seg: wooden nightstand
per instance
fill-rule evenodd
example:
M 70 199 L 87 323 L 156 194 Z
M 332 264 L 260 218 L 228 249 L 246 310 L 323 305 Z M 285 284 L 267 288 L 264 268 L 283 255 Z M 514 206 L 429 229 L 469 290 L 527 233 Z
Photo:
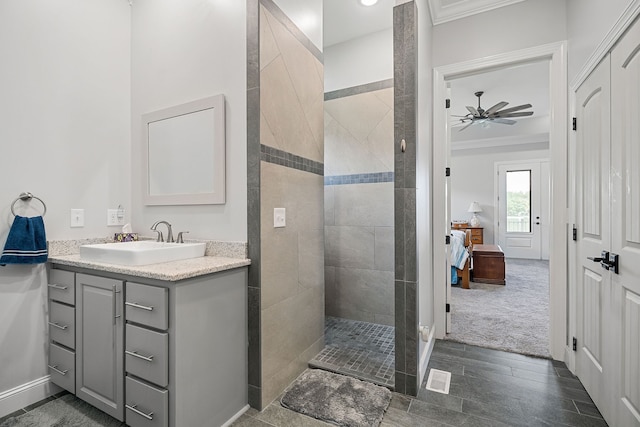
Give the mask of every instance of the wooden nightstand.
M 474 245 L 483 244 L 483 227 L 467 227 L 471 232 L 471 241 Z
M 456 223 L 452 223 L 452 229 L 463 230 L 470 230 L 471 234 L 471 238 L 470 239 L 472 244 L 475 245 L 479 244 L 483 244 L 483 227 L 472 227 L 468 224 Z

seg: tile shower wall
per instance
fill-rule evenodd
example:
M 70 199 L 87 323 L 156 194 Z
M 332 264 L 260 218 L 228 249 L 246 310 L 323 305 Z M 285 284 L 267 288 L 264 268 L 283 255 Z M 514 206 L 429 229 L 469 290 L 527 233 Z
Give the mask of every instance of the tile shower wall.
M 308 361 L 324 347 L 324 308 L 323 137 L 323 75 L 322 54 L 271 0 L 249 1 L 248 46 L 248 125 L 249 247 L 252 263 L 249 281 L 249 395 L 251 406 L 261 409 L 279 396 L 284 390 L 306 367 Z M 274 208 L 286 208 L 286 228 L 273 228 Z
M 394 166 L 393 147 L 394 125 L 393 102 L 393 80 L 386 81 L 330 92 L 325 95 L 325 290 L 326 315 L 394 326 L 394 194 L 393 171 Z

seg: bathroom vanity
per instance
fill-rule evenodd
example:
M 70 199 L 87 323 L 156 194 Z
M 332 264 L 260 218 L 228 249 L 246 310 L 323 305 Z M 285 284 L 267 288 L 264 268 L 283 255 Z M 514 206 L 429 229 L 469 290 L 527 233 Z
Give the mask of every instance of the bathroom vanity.
M 130 426 L 220 426 L 247 409 L 247 266 L 250 260 L 226 258 L 207 257 L 142 266 L 125 266 L 85 262 L 77 255 L 50 257 L 49 282 L 49 369 L 52 382 Z

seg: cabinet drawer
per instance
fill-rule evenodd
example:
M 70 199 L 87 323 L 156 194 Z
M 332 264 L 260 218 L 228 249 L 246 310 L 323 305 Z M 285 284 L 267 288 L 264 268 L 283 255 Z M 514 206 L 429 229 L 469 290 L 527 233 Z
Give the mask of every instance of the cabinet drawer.
M 48 295 L 49 299 L 66 303 L 71 305 L 75 305 L 75 274 L 72 272 L 55 269 L 51 269 L 48 284 Z
M 148 381 L 163 387 L 168 386 L 168 334 L 154 331 L 133 325 L 127 323 L 126 328 L 125 363 L 126 371 Z
M 481 244 L 483 243 L 483 239 L 482 235 L 474 235 L 472 234 L 470 239 L 472 243 L 477 244 Z
M 49 357 L 48 368 L 51 379 L 51 382 L 67 390 L 72 393 L 75 393 L 75 352 L 70 351 L 50 342 L 49 349 Z
M 49 319 L 49 336 L 51 340 L 70 348 L 75 349 L 75 308 L 51 300 L 50 304 Z
M 126 283 L 126 320 L 137 323 L 164 330 L 168 329 L 168 289 L 164 288 L 129 282 Z
M 168 391 L 150 386 L 127 376 L 125 379 L 125 392 L 126 398 L 125 411 L 126 409 L 125 420 L 127 425 L 133 427 L 164 427 L 168 426 Z

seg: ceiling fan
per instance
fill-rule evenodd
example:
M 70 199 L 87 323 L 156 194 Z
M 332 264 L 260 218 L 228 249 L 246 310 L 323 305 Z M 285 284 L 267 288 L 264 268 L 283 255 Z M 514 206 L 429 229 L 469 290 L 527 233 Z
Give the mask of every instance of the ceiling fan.
M 481 97 L 484 93 L 482 90 L 474 93 L 478 98 L 478 107 L 466 106 L 469 113 L 463 116 L 452 116 L 459 117 L 460 123 L 467 124 L 458 130 L 461 131 L 474 124 L 491 123 L 497 123 L 509 125 L 513 125 L 517 122 L 508 118 L 529 116 L 533 115 L 533 111 L 522 112 L 523 109 L 531 108 L 532 104 L 525 104 L 505 109 L 502 109 L 507 106 L 508 102 L 503 101 L 498 103 L 486 110 L 481 107 L 480 101 Z

